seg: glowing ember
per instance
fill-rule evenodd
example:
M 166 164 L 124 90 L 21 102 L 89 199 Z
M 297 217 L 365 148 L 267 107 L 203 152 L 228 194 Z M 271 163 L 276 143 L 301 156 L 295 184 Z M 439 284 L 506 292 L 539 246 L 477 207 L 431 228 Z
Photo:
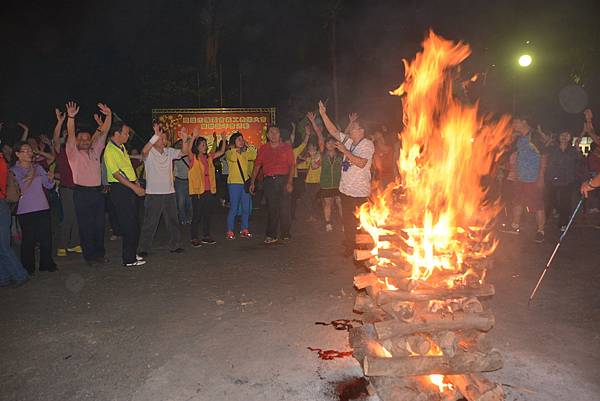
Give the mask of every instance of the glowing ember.
M 437 386 L 438 386 L 440 392 L 444 392 L 445 389 L 453 390 L 453 385 L 451 384 L 444 383 L 444 375 L 435 374 L 429 375 L 430 382 L 432 383 Z
M 375 244 L 373 255 L 393 246 L 389 241 L 381 241 L 379 237 L 393 235 L 405 244 L 395 249 L 412 269 L 410 279 L 423 283 L 430 280 L 438 287 L 452 288 L 482 283 L 483 278 L 468 270 L 465 261 L 477 261 L 489 256 L 495 249 L 496 243 L 489 230 L 489 224 L 500 210 L 499 202 L 488 199 L 487 189 L 482 184 L 482 179 L 489 174 L 493 165 L 510 139 L 509 117 L 505 116 L 496 122 L 478 116 L 478 105 L 463 105 L 453 97 L 453 72 L 471 53 L 467 44 L 449 42 L 431 32 L 423 43 L 423 51 L 410 63 L 405 60 L 405 82 L 391 94 L 402 96 L 404 129 L 401 135 L 402 147 L 398 163 L 401 179 L 395 186 L 391 185 L 370 203 L 362 206 L 359 212 L 361 227 L 371 235 Z M 400 204 L 394 204 L 398 190 L 402 193 Z

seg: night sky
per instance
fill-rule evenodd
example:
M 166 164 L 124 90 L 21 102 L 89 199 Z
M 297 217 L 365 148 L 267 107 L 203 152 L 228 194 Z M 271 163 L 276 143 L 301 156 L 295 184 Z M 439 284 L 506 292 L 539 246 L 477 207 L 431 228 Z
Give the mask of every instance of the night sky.
M 332 98 L 330 51 L 331 13 L 335 11 L 340 117 L 357 110 L 368 121 L 397 127 L 401 113 L 399 99 L 386 94 L 403 79 L 402 58 L 412 58 L 429 27 L 447 38 L 470 42 L 474 53 L 465 65 L 465 74 L 488 71 L 487 79 L 472 90 L 481 100 L 485 112 L 511 112 L 514 86 L 518 88 L 518 109 L 532 114 L 550 130 L 579 129 L 581 117 L 564 112 L 557 99 L 562 87 L 579 83 L 590 96 L 590 106 L 599 105 L 595 95 L 600 87 L 600 30 L 598 6 L 594 0 L 568 1 L 399 1 L 318 1 L 234 0 L 212 1 L 173 0 L 110 1 L 4 2 L 0 22 L 2 48 L 0 121 L 6 122 L 3 136 L 16 134 L 15 122 L 29 122 L 33 134 L 50 133 L 54 123 L 53 108 L 73 99 L 81 103 L 83 116 L 90 119 L 97 101 L 104 101 L 143 136 L 149 133 L 152 107 L 220 107 L 219 74 L 222 70 L 223 107 L 277 107 L 279 124 L 287 126 L 291 120 L 297 120 L 320 99 Z M 516 56 L 526 48 L 534 57 L 534 64 L 527 72 L 516 68 Z

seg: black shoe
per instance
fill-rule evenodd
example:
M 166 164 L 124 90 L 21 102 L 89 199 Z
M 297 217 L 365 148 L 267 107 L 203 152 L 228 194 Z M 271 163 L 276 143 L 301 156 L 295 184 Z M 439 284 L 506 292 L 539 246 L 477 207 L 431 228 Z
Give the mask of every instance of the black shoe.
M 535 236 L 534 240 L 536 243 L 540 243 L 544 242 L 545 237 L 544 232 L 538 230 Z
M 210 237 L 205 237 L 201 240 L 202 244 L 216 244 L 216 241 Z
M 180 253 L 184 252 L 184 249 L 180 247 L 172 250 L 169 250 L 170 253 Z
M 292 238 L 291 234 L 286 234 L 281 237 L 281 239 L 284 241 L 288 241 L 292 239 Z
M 146 258 L 148 256 L 148 252 L 142 251 L 143 252 L 138 252 L 137 255 L 142 258 Z

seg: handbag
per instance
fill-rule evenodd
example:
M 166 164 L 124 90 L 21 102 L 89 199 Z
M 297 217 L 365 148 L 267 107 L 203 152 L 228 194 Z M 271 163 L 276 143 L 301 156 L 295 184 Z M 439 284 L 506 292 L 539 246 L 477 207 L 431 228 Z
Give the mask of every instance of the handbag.
M 18 208 L 18 203 L 21 197 L 21 192 L 19 184 L 16 178 L 10 170 L 9 170 L 7 174 L 7 183 L 6 188 L 5 199 L 7 202 L 12 213 Z
M 238 168 L 240 172 L 240 175 L 243 181 L 244 189 L 245 192 L 248 193 L 250 192 L 250 187 L 251 181 L 248 177 L 248 179 L 245 179 L 245 176 L 239 160 L 239 156 L 238 156 L 236 161 L 237 161 Z

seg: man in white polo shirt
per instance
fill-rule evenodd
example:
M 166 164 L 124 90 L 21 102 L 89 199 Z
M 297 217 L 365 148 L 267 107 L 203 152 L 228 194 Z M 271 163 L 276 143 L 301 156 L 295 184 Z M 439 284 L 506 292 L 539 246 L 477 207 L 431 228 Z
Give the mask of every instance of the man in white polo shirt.
M 138 254 L 143 257 L 147 256 L 162 215 L 169 235 L 169 252 L 174 253 L 184 252 L 180 245 L 181 235 L 178 224 L 176 196 L 174 187 L 173 160 L 181 158 L 190 146 L 186 132 L 181 133 L 183 145 L 182 150 L 177 150 L 171 147 L 166 147 L 167 140 L 166 135 L 157 123 L 153 124 L 154 134 L 142 150 L 142 156 L 145 164 L 146 180 L 146 190 L 144 219 L 141 234 Z
M 325 105 L 320 100 L 319 105 L 319 111 L 324 124 L 328 131 L 337 141 L 336 146 L 343 156 L 341 177 L 339 189 L 341 193 L 344 232 L 345 236 L 344 245 L 346 256 L 350 256 L 355 246 L 355 236 L 358 220 L 355 215 L 357 208 L 369 199 L 371 187 L 371 167 L 374 151 L 374 143 L 365 137 L 365 130 L 360 124 L 356 114 L 351 115 L 350 123 L 345 133 L 341 132 L 327 115 Z

